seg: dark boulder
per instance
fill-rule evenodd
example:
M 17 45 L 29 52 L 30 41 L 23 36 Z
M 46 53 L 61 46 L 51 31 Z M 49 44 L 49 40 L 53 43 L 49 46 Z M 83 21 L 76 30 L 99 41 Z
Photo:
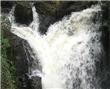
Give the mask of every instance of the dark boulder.
M 101 12 L 102 16 L 101 21 L 100 31 L 102 32 L 102 36 L 101 36 L 100 40 L 102 44 L 103 49 L 104 53 L 103 51 L 101 56 L 100 54 L 101 59 L 100 57 L 100 62 L 96 62 L 96 75 L 98 78 L 100 82 L 100 85 L 102 89 L 109 89 L 110 87 L 110 24 L 109 26 L 110 22 L 110 2 L 108 2 L 102 1 L 102 6 L 101 4 L 102 11 Z
M 31 89 L 42 89 L 41 80 L 41 78 L 36 76 L 34 76 L 33 78 L 32 76 L 31 83 Z
M 29 25 L 33 20 L 32 8 L 30 4 L 31 3 L 25 2 L 27 3 L 23 2 L 18 2 L 20 3 L 16 3 L 15 12 L 14 13 L 16 22 L 22 24 L 24 24 Z
M 9 13 L 9 12 L 14 4 L 14 1 L 8 2 L 10 1 L 1 1 L 1 9 L 2 7 L 1 12 L 5 13 Z

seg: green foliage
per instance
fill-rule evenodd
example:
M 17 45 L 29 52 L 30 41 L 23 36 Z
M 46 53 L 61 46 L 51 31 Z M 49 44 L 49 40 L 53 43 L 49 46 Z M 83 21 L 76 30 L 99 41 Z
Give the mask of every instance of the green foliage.
M 5 31 L 10 29 L 9 26 L 10 28 L 8 20 L 3 16 L 2 15 L 1 21 L 2 19 L 1 28 L 1 79 L 2 77 L 1 81 L 1 85 L 2 89 L 16 89 L 16 83 L 15 68 L 14 63 L 11 61 L 8 54 L 10 54 L 6 51 L 9 50 L 11 46 L 10 43 L 9 39 L 8 38 L 5 34 Z

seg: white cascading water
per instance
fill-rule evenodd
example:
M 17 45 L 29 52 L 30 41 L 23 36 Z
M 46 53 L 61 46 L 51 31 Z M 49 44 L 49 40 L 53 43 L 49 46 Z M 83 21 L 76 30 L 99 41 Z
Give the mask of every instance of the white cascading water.
M 28 27 L 21 25 L 19 25 L 12 20 L 11 21 L 12 25 L 11 32 L 20 37 L 28 42 L 33 51 L 36 55 L 35 60 L 39 59 L 40 62 L 42 67 L 42 72 L 38 71 L 37 69 L 32 71 L 32 75 L 29 76 L 40 76 L 42 79 L 42 88 L 45 89 L 101 89 L 98 80 L 95 76 L 96 69 L 95 64 L 96 61 L 100 61 L 99 60 L 96 55 L 101 55 L 102 51 L 103 51 L 102 46 L 100 40 L 101 32 L 98 31 L 100 27 L 100 23 L 99 19 L 101 18 L 97 16 L 97 15 L 101 10 L 100 5 L 95 5 L 90 8 L 77 12 L 72 12 L 70 16 L 68 17 L 64 17 L 62 20 L 55 23 L 50 26 L 46 35 L 42 35 L 38 32 L 39 26 L 39 17 L 34 6 L 32 9 L 33 11 L 33 17 L 34 19 L 32 23 Z M 95 18 L 95 15 L 97 19 L 98 17 L 97 21 L 93 22 L 93 18 Z M 10 18 L 12 17 L 11 15 Z

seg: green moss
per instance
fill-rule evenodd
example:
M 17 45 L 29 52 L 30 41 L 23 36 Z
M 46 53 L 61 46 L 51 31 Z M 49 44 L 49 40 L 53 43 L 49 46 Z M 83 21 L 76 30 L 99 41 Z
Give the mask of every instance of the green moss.
M 15 66 L 13 62 L 11 61 L 7 52 L 10 47 L 11 47 L 10 42 L 10 41 L 6 35 L 5 36 L 5 31 L 10 29 L 10 26 L 8 20 L 6 20 L 6 19 L 4 16 L 0 19 L 2 20 L 1 27 L 1 85 L 2 89 L 16 89 L 16 81 L 15 70 Z

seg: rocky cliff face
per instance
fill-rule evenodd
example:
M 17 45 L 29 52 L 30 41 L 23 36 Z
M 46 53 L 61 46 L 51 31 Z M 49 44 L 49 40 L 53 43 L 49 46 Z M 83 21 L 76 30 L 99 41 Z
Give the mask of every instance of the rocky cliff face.
M 67 2 L 61 1 L 56 2 L 54 1 L 49 1 L 41 2 L 43 1 L 37 2 L 19 2 L 15 1 L 11 2 L 6 1 L 2 1 L 1 5 L 2 7 L 2 13 L 9 13 L 9 12 L 14 4 L 16 7 L 15 6 L 15 11 L 14 13 L 16 22 L 20 24 L 29 25 L 32 21 L 33 20 L 32 15 L 32 8 L 31 10 L 32 5 L 34 5 L 39 15 L 40 23 L 39 31 L 42 35 L 45 34 L 46 34 L 48 27 L 55 22 L 62 19 L 65 15 L 70 15 L 71 12 L 78 11 L 82 10 L 89 7 L 94 4 L 98 3 L 99 2 L 94 2 L 84 1 L 86 2 L 76 1 Z M 28 76 L 25 74 L 28 72 L 29 66 L 32 66 L 28 60 L 27 59 L 27 54 L 29 57 L 30 53 L 26 54 L 24 44 L 28 46 L 26 41 L 14 35 L 8 30 L 9 31 L 5 30 L 6 34 L 5 34 L 11 41 L 11 49 L 13 53 L 13 55 L 11 55 L 15 57 L 15 62 L 17 71 L 18 83 L 18 89 L 41 89 L 41 79 L 38 77 L 33 77 L 32 80 L 29 80 Z M 102 25 L 101 29 L 103 33 L 102 40 L 103 45 L 106 55 L 107 56 L 103 59 L 105 60 L 101 60 L 101 64 L 97 63 L 98 75 L 97 76 L 102 78 L 105 77 L 105 81 L 104 79 L 101 85 L 102 85 L 102 89 L 109 89 L 110 87 L 110 69 L 109 71 L 110 65 L 110 28 L 109 23 L 110 25 L 110 16 L 109 18 L 110 12 L 110 3 L 108 2 L 102 2 Z M 34 59 L 30 58 L 29 58 L 30 61 Z M 103 71 L 101 72 L 98 71 Z M 106 76 L 105 74 L 106 72 Z

